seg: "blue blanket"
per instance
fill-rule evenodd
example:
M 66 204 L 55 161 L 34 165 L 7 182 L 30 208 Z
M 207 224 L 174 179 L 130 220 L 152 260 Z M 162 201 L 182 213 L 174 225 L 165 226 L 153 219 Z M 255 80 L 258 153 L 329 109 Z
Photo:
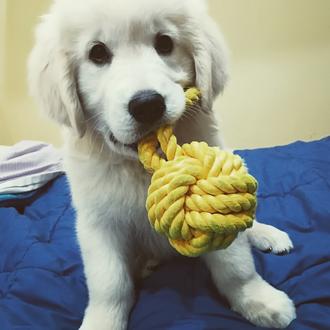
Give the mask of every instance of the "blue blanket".
M 295 249 L 290 255 L 282 257 L 254 252 L 258 272 L 270 283 L 289 294 L 297 306 L 297 320 L 291 324 L 290 329 L 300 330 L 311 329 L 330 330 L 330 137 L 322 140 L 308 143 L 298 142 L 288 146 L 239 152 L 245 158 L 251 173 L 257 177 L 260 183 L 258 217 L 262 222 L 273 224 L 289 233 L 295 245 Z M 0 330 L 71 330 L 79 328 L 88 298 L 80 255 L 74 231 L 75 214 L 71 205 L 69 189 L 66 179 L 63 175 L 35 195 L 0 208 Z M 131 314 L 129 328 L 137 330 L 162 329 L 180 330 L 219 329 L 257 329 L 229 308 L 227 302 L 218 295 L 207 270 L 199 259 L 177 258 L 160 269 L 141 284 L 135 306 Z

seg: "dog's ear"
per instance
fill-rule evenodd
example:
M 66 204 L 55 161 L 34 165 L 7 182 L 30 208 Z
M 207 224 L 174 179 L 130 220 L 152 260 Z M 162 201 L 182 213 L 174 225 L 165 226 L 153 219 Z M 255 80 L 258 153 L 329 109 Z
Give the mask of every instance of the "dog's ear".
M 203 109 L 211 110 L 213 101 L 224 88 L 228 79 L 228 60 L 227 49 L 221 33 L 213 20 L 206 16 L 196 29 L 195 36 L 193 43 L 193 53 L 195 69 L 195 83 L 202 93 L 202 105 Z
M 74 68 L 72 64 L 72 60 L 68 52 L 61 46 L 60 39 L 58 32 L 53 29 L 50 21 L 52 17 L 50 15 L 45 17 L 38 27 L 36 33 L 36 42 L 29 59 L 28 64 L 30 92 L 37 100 L 42 110 L 51 118 L 62 125 L 72 128 L 81 138 L 85 131 L 85 123 L 83 111 L 78 97 L 77 86 Z

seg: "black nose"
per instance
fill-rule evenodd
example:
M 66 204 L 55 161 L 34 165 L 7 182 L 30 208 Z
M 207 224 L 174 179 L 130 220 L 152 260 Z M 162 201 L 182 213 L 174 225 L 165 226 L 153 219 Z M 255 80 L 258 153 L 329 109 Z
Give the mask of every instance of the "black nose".
M 134 117 L 136 121 L 140 123 L 151 124 L 155 122 L 161 118 L 166 110 L 166 106 L 164 97 L 155 91 L 149 90 L 141 91 L 134 95 L 130 102 L 128 107 L 129 109 L 129 113 Z

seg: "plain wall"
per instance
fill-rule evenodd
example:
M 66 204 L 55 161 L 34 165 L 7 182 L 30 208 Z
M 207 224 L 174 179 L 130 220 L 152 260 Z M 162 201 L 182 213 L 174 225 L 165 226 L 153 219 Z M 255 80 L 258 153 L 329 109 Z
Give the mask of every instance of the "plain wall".
M 0 49 L 0 144 L 1 142 L 1 136 L 4 136 L 7 132 L 5 131 L 3 113 L 4 115 L 4 109 L 2 109 L 5 92 L 4 93 L 5 85 L 5 51 Z M 5 30 L 6 22 L 6 5 L 5 1 L 0 1 L 0 45 L 4 45 L 5 43 L 5 34 L 6 28 Z
M 289 143 L 298 139 L 311 140 L 330 135 L 330 0 L 209 0 L 211 14 L 219 23 L 224 33 L 231 52 L 231 78 L 223 95 L 219 97 L 215 105 L 215 111 L 220 122 L 227 146 L 235 148 L 251 148 Z M 0 44 L 5 46 L 0 48 L 0 144 L 12 144 L 23 139 L 35 139 L 47 141 L 59 145 L 61 140 L 58 128 L 40 115 L 34 102 L 28 95 L 26 83 L 26 60 L 33 43 L 33 30 L 38 18 L 50 4 L 50 0 L 0 0 Z
M 221 26 L 231 50 L 231 78 L 228 87 L 216 103 L 217 116 L 222 123 L 226 143 L 233 147 L 269 146 L 288 143 L 297 139 L 311 140 L 330 135 L 330 0 L 214 0 L 210 1 L 212 13 Z
M 0 18 L 4 17 L 5 19 L 0 21 L 0 36 L 4 35 L 4 42 L 0 42 L 5 46 L 0 48 L 0 59 L 3 58 L 4 63 L 0 78 L 3 82 L 3 98 L 0 97 L 0 144 L 9 145 L 24 139 L 38 140 L 42 140 L 53 143 L 56 145 L 61 145 L 61 140 L 58 127 L 42 115 L 33 100 L 29 97 L 27 85 L 27 74 L 26 66 L 28 55 L 32 47 L 34 38 L 34 29 L 40 15 L 46 11 L 52 1 L 46 0 L 0 0 Z

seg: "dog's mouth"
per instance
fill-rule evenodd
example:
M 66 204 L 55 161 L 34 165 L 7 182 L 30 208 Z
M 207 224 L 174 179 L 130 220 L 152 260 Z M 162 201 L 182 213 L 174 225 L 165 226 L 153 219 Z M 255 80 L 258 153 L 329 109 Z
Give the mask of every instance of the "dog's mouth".
M 119 141 L 111 130 L 108 130 L 107 136 L 107 140 L 111 142 L 114 146 L 120 149 L 127 149 L 131 152 L 132 151 L 137 154 L 138 152 L 138 145 L 141 140 L 153 132 L 154 132 L 160 127 L 164 125 L 169 124 L 169 122 L 158 123 L 160 124 L 153 127 L 148 128 L 143 130 L 143 134 L 142 132 L 140 132 L 139 136 L 136 141 L 137 142 L 130 143 L 126 143 Z
M 110 132 L 108 136 L 109 140 L 116 146 L 122 146 L 130 149 L 137 152 L 138 147 L 138 143 L 137 142 L 130 144 L 126 144 L 121 142 L 116 138 L 112 132 Z

